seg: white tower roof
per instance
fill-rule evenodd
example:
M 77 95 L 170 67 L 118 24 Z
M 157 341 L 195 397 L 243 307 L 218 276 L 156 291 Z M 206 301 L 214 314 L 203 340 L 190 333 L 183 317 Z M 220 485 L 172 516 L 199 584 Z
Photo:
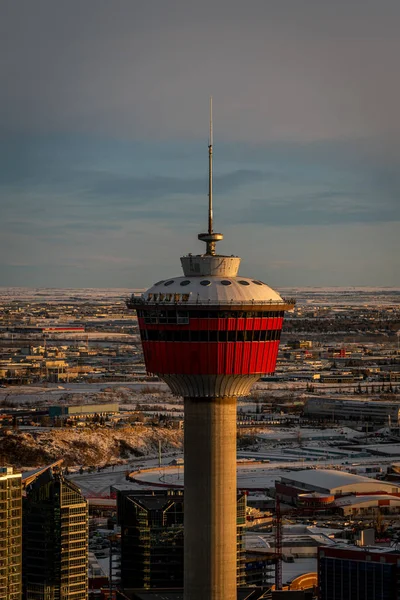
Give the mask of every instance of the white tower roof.
M 229 304 L 274 304 L 284 303 L 280 295 L 267 285 L 259 280 L 242 277 L 234 277 L 199 276 L 195 277 L 177 277 L 157 282 L 142 295 L 146 302 L 168 303 L 181 302 L 185 304 L 208 304 L 212 305 Z

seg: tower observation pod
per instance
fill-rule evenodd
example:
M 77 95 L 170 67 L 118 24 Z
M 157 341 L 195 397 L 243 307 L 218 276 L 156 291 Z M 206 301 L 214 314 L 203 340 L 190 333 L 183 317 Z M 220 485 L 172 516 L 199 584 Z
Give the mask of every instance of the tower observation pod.
M 183 275 L 160 280 L 140 296 L 133 295 L 127 302 L 128 308 L 136 310 L 147 371 L 158 376 L 167 383 L 173 393 L 184 397 L 184 468 L 185 472 L 184 515 L 184 600 L 236 600 L 237 543 L 236 426 L 237 397 L 248 395 L 254 383 L 263 375 L 273 373 L 275 369 L 284 312 L 294 306 L 294 300 L 286 300 L 262 281 L 237 275 L 241 258 L 216 254 L 216 243 L 224 238 L 213 230 L 212 195 L 212 161 L 213 155 L 212 122 L 210 118 L 208 231 L 197 236 L 207 244 L 205 254 L 181 256 Z

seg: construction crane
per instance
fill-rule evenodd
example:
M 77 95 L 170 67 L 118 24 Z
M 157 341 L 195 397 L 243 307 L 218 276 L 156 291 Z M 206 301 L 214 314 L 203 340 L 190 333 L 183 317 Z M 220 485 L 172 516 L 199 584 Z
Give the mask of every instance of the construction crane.
M 275 579 L 275 590 L 282 590 L 282 524 L 282 517 L 280 505 L 280 500 L 278 496 L 276 496 L 275 509 L 276 516 L 275 519 L 275 550 L 276 556 Z
M 278 496 L 276 496 L 275 503 L 275 552 L 276 556 L 275 579 L 275 590 L 279 591 L 283 589 L 282 574 L 283 546 L 283 521 L 281 509 L 280 500 Z M 297 516 L 295 515 L 301 514 L 301 509 L 292 508 L 287 514 Z M 289 523 L 293 523 L 293 521 L 289 521 L 286 519 Z

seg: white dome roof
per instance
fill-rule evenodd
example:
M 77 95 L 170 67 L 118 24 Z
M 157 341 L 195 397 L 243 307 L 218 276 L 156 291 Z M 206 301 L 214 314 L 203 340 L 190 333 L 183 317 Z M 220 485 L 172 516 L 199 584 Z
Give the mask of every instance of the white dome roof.
M 267 285 L 259 280 L 242 277 L 219 277 L 211 276 L 189 277 L 181 276 L 159 281 L 145 292 L 142 297 L 147 302 L 167 303 L 171 301 L 186 304 L 229 304 L 276 303 L 284 303 L 280 295 Z M 186 295 L 184 300 L 181 295 Z M 170 295 L 174 296 L 173 300 Z

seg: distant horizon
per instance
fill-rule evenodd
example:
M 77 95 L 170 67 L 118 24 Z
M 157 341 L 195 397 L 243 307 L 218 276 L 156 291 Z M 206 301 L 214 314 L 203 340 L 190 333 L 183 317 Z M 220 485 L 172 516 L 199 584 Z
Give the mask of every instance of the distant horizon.
M 92 286 L 69 287 L 47 286 L 6 286 L 0 285 L 0 290 L 58 290 L 62 291 L 77 290 L 121 290 L 134 292 L 146 290 L 154 284 L 150 284 L 149 286 L 138 287 L 102 286 Z M 325 286 L 321 285 L 315 286 L 307 285 L 309 286 L 275 286 L 280 290 L 316 290 L 361 291 L 372 291 L 377 290 L 400 291 L 400 286 L 335 286 Z

